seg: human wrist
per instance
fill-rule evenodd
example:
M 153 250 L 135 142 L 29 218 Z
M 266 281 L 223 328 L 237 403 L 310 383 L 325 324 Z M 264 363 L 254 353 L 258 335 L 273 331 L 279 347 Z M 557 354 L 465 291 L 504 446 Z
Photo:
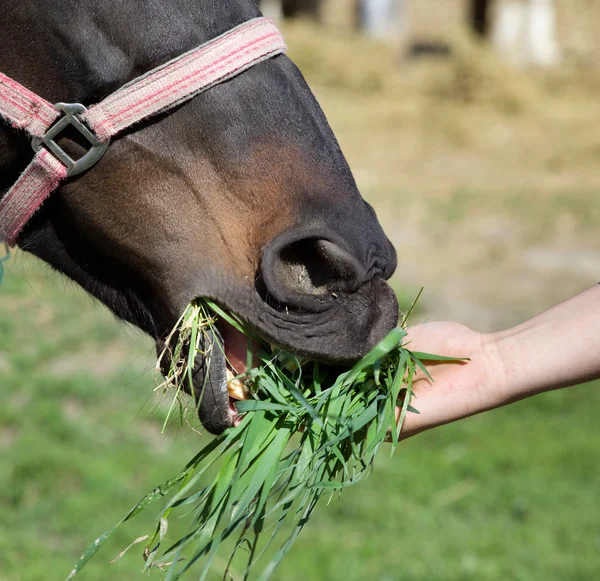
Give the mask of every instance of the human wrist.
M 495 388 L 499 406 L 519 398 L 514 397 L 524 389 L 522 373 L 523 369 L 519 344 L 519 335 L 514 329 L 504 331 L 490 334 L 488 341 L 488 350 L 495 352 L 496 365 L 494 371 L 496 382 Z
M 553 381 L 553 373 L 555 373 L 556 357 L 549 353 L 544 338 L 553 335 L 552 322 L 546 321 L 529 321 L 513 328 L 492 334 L 494 343 L 498 353 L 501 371 L 501 377 L 499 389 L 500 396 L 504 403 L 510 403 L 558 387 Z
M 482 334 L 482 342 L 487 364 L 486 390 L 489 400 L 488 404 L 489 408 L 499 407 L 517 399 L 516 395 L 523 387 L 524 379 L 521 375 L 522 370 L 517 335 L 507 331 L 497 333 Z

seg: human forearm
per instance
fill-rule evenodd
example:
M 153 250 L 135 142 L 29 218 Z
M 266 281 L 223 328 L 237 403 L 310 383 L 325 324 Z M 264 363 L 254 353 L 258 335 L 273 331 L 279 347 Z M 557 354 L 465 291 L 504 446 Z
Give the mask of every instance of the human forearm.
M 577 384 L 600 377 L 600 284 L 595 286 L 555 306 L 515 328 L 492 335 L 503 367 L 504 379 L 498 387 L 502 390 L 501 399 L 504 404 L 542 392 Z

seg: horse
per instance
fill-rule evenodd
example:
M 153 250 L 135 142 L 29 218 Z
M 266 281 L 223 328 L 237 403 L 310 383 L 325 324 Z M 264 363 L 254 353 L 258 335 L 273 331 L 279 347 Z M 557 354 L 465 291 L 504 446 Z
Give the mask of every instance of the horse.
M 281 55 L 265 61 L 157 117 L 141 122 L 117 137 L 94 168 L 68 180 L 49 197 L 20 233 L 16 244 L 71 279 L 122 319 L 152 336 L 160 353 L 171 330 L 190 301 L 206 296 L 237 315 L 258 337 L 304 357 L 344 366 L 364 355 L 398 322 L 398 303 L 387 281 L 396 268 L 396 254 L 370 205 L 362 198 L 332 130 L 303 76 L 288 57 Z M 260 15 L 255 0 L 202 1 L 198 0 L 5 0 L 0 15 L 0 71 L 49 101 L 94 104 L 140 75 Z M 233 416 L 226 392 L 226 357 L 197 357 L 193 388 L 201 397 L 199 416 L 207 431 L 218 434 L 232 425 Z M 27 135 L 0 121 L 0 200 L 33 157 Z M 83 150 L 78 134 L 67 130 L 61 137 L 61 147 L 76 156 Z M 232 329 L 220 328 L 226 356 L 240 343 Z

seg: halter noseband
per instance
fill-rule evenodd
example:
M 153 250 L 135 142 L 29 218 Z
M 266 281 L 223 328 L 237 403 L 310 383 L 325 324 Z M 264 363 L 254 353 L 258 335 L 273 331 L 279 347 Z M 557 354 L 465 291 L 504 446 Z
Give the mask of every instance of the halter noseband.
M 59 103 L 55 106 L 0 72 L 0 115 L 14 127 L 28 132 L 32 137 L 32 145 L 36 155 L 14 185 L 0 201 L 0 241 L 14 246 L 22 229 L 52 191 L 56 189 L 63 179 L 77 175 L 96 164 L 109 146 L 110 139 L 125 129 L 144 119 L 166 111 L 192 98 L 202 92 L 239 74 L 256 64 L 286 51 L 286 46 L 281 34 L 271 20 L 262 17 L 253 19 L 137 78 L 88 109 L 80 104 Z M 86 154 L 75 162 L 54 140 L 70 124 L 88 141 L 90 147 Z

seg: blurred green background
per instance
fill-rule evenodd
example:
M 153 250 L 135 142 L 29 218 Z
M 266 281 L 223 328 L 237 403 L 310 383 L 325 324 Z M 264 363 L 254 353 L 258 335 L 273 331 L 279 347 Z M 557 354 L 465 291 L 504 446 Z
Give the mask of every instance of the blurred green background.
M 542 72 L 509 69 L 469 37 L 457 38 L 452 58 L 397 66 L 395 52 L 389 47 L 348 34 L 331 35 L 308 23 L 285 26 L 293 57 L 300 64 L 328 116 L 367 199 L 372 202 L 399 253 L 399 268 L 393 282 L 405 306 L 423 284 L 426 288 L 416 319 L 453 319 L 485 331 L 509 326 L 596 282 L 600 272 L 600 137 L 596 122 L 600 115 L 600 71 L 571 66 Z M 392 461 L 382 455 L 371 478 L 319 510 L 273 578 L 283 581 L 415 581 L 594 580 L 600 578 L 600 458 L 598 418 L 600 385 L 592 384 L 546 395 L 427 433 L 403 443 Z M 178 472 L 206 440 L 186 427 L 172 426 L 161 435 L 164 410 L 155 389 L 154 346 L 136 331 L 122 325 L 83 292 L 39 262 L 17 253 L 8 265 L 0 301 L 0 581 L 63 580 L 84 547 L 118 520 L 146 491 Z M 83 572 L 81 581 L 129 581 L 142 578 L 140 549 L 135 548 L 114 565 L 108 562 L 152 524 L 152 511 L 120 530 Z

